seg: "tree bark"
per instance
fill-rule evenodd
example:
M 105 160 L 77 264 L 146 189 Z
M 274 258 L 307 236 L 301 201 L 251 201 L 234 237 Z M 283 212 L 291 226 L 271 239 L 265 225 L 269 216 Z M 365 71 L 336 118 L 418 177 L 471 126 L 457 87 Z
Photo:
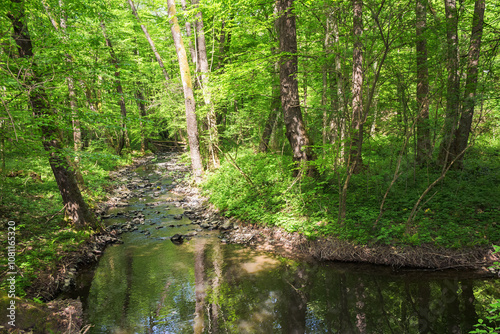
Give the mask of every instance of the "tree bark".
M 444 126 L 444 132 L 442 141 L 440 147 L 437 163 L 446 168 L 450 160 L 450 150 L 457 124 L 459 113 L 459 100 L 460 84 L 459 75 L 458 46 L 458 15 L 455 0 L 445 0 L 446 27 L 447 33 L 447 69 L 448 73 L 447 86 L 446 116 Z
M 348 164 L 353 167 L 352 169 L 353 173 L 359 173 L 363 164 L 362 157 L 363 129 L 363 106 L 362 91 L 364 75 L 363 74 L 363 45 L 362 41 L 363 25 L 362 17 L 363 11 L 363 0 L 353 0 L 353 28 L 354 40 L 353 63 L 352 88 L 352 113 L 350 142 Z
M 427 55 L 427 39 L 425 35 L 427 27 L 426 20 L 427 0 L 416 0 L 416 53 L 417 75 L 417 89 L 416 93 L 417 105 L 417 119 L 416 123 L 417 129 L 417 152 L 416 159 L 418 164 L 422 164 L 430 159 L 431 149 L 429 119 L 429 81 Z
M 115 84 L 117 93 L 120 97 L 119 103 L 121 114 L 121 127 L 116 148 L 116 154 L 121 155 L 122 150 L 125 145 L 125 138 L 127 135 L 127 130 L 125 121 L 127 113 L 123 91 L 120 78 L 120 73 L 119 69 L 118 60 L 113 48 L 111 41 L 107 35 L 105 26 L 104 21 L 101 21 L 101 27 L 106 43 L 106 45 L 109 49 L 111 61 L 115 68 Z
M 198 61 L 202 79 L 201 86 L 203 96 L 205 104 L 208 108 L 207 113 L 208 133 L 209 133 L 208 147 L 209 159 L 214 169 L 220 168 L 220 161 L 217 148 L 219 145 L 219 137 L 216 119 L 215 107 L 211 99 L 211 94 L 209 90 L 209 72 L 210 72 L 207 55 L 202 13 L 199 11 L 196 15 L 195 28 L 196 26 L 196 38 L 198 49 Z M 198 6 L 199 0 L 192 0 L 193 5 Z
M 142 24 L 139 16 L 136 9 L 135 5 L 132 0 L 128 0 L 128 2 L 131 8 L 133 14 L 136 18 L 138 23 L 139 23 L 152 50 L 161 69 L 166 82 L 169 82 L 170 79 L 166 70 L 164 64 L 160 55 L 155 46 L 154 42 L 150 36 L 146 26 Z
M 297 74 L 298 67 L 297 50 L 296 25 L 296 20 L 295 16 L 292 12 L 294 0 L 277 0 L 276 5 L 278 9 L 279 17 L 279 30 L 280 50 L 282 54 L 280 66 L 280 82 L 281 100 L 286 130 L 286 135 L 291 146 L 293 154 L 293 160 L 299 168 L 307 167 L 307 174 L 311 176 L 315 173 L 314 167 L 305 165 L 308 162 L 314 160 L 313 152 L 311 147 L 312 143 L 307 134 L 303 120 L 299 100 L 299 96 Z
M 138 88 L 136 91 L 135 96 L 137 103 L 138 108 L 140 112 L 140 116 L 141 118 L 140 122 L 141 134 L 141 153 L 144 153 L 146 149 L 146 138 L 145 136 L 143 123 L 142 119 L 144 119 L 147 114 L 146 109 L 146 107 L 144 99 L 144 95 L 140 89 Z M 139 87 L 139 82 L 138 85 Z
M 28 100 L 34 116 L 46 119 L 43 125 L 40 126 L 43 147 L 49 155 L 49 162 L 61 195 L 65 208 L 65 215 L 71 219 L 73 224 L 78 228 L 86 226 L 96 227 L 96 222 L 93 214 L 89 209 L 82 196 L 78 187 L 74 174 L 71 170 L 67 157 L 63 155 L 60 129 L 58 129 L 54 121 L 54 113 L 51 108 L 49 102 L 46 92 L 43 87 L 41 79 L 36 70 L 36 63 L 32 63 L 33 68 L 26 70 L 27 85 L 32 88 L 29 89 Z M 12 3 L 20 5 L 20 10 L 15 13 L 8 13 L 8 16 L 12 23 L 13 27 L 13 38 L 17 45 L 19 57 L 32 60 L 34 56 L 32 44 L 28 29 L 25 23 L 24 7 L 22 5 L 22 0 L 12 0 Z
M 450 160 L 454 159 L 461 152 L 467 147 L 473 119 L 476 96 L 478 73 L 478 69 L 480 54 L 485 8 L 485 0 L 476 0 L 474 14 L 472 22 L 472 29 L 468 58 L 467 75 L 459 125 L 455 135 L 454 141 L 451 146 L 450 155 Z M 463 155 L 456 161 L 455 166 L 459 168 L 463 168 Z
M 202 173 L 202 164 L 199 146 L 197 122 L 195 111 L 196 111 L 196 106 L 194 98 L 190 71 L 187 56 L 182 39 L 181 33 L 176 14 L 175 0 L 167 0 L 168 8 L 168 13 L 171 26 L 171 30 L 178 58 L 185 100 L 187 130 L 190 149 L 191 161 L 193 173 L 197 182 L 201 181 Z
M 191 22 L 187 21 L 186 21 L 185 25 L 186 31 L 186 35 L 189 39 L 189 45 L 188 45 L 191 57 L 193 64 L 195 64 L 195 71 L 198 72 L 199 70 L 199 65 L 196 50 L 191 39 L 192 31 L 191 26 Z M 186 10 L 187 6 L 186 5 L 186 0 L 181 0 L 181 5 L 183 10 Z

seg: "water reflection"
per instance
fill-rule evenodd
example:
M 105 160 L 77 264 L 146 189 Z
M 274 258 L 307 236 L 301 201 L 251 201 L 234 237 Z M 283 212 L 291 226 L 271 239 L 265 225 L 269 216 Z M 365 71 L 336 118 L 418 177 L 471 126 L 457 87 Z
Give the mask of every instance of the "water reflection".
M 484 319 L 486 305 L 494 298 L 500 298 L 500 285 L 498 281 L 473 280 L 459 272 L 436 274 L 425 272 L 406 271 L 394 272 L 390 268 L 348 264 L 324 264 L 300 262 L 256 252 L 248 248 L 220 243 L 217 232 L 202 232 L 186 218 L 174 220 L 174 216 L 183 212 L 164 201 L 156 206 L 147 206 L 144 202 L 129 200 L 130 206 L 109 213 L 125 215 L 109 219 L 110 223 L 127 220 L 127 213 L 139 209 L 147 221 L 137 231 L 123 234 L 124 243 L 107 248 L 93 275 L 83 275 L 81 295 L 84 304 L 87 321 L 95 326 L 88 333 L 348 333 L 468 333 L 479 317 Z M 168 238 L 176 233 L 187 234 L 196 230 L 198 235 L 180 245 L 174 245 Z M 147 175 L 156 169 L 146 167 L 136 171 L 143 176 Z
M 96 271 L 86 303 L 88 321 L 94 325 L 92 333 L 343 333 L 467 333 L 477 321 L 478 312 L 484 312 L 474 297 L 489 284 L 498 292 L 498 283 L 448 278 L 429 278 L 426 274 L 412 273 L 397 274 L 367 266 L 357 266 L 354 271 L 352 265 L 323 265 L 302 263 L 258 253 L 240 247 L 223 245 L 213 236 L 196 238 L 179 246 L 160 240 L 143 240 L 139 243 L 110 247 L 102 258 Z

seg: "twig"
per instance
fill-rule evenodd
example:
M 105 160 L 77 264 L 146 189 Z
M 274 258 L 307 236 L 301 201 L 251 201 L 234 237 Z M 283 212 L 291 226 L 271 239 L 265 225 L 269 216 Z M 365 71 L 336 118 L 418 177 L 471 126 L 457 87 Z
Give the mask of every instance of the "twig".
M 66 209 L 67 205 L 68 204 L 65 204 L 62 209 L 57 212 L 50 217 L 45 223 L 46 224 L 51 220 L 57 215 L 61 213 L 62 211 Z
M 418 209 L 420 203 L 430 190 L 438 183 L 442 180 L 443 180 L 449 170 L 452 166 L 466 151 L 471 145 L 472 144 L 468 144 L 465 149 L 460 152 L 442 172 L 440 176 L 434 182 L 430 184 L 427 188 L 421 195 L 415 204 L 407 220 L 406 225 L 406 229 L 405 233 L 409 235 L 410 225 L 415 217 L 417 209 Z
M 87 325 L 83 328 L 82 329 L 83 333 L 82 331 L 81 334 L 86 334 L 90 329 L 91 327 L 92 329 L 93 325 L 89 325 L 91 324 Z
M 398 158 L 397 164 L 392 181 L 385 193 L 381 204 L 379 214 L 376 220 L 373 225 L 373 228 L 375 228 L 380 220 L 383 214 L 383 208 L 388 195 L 391 189 L 397 180 L 402 174 L 399 170 L 401 163 L 402 158 L 404 154 L 405 149 L 410 137 L 411 137 L 412 132 L 413 131 L 409 132 L 403 145 L 403 147 L 400 154 Z M 413 129 L 413 124 L 412 127 Z
M 235 167 L 245 179 L 257 192 L 261 197 L 263 195 L 259 189 L 253 182 L 249 176 L 238 166 L 236 162 L 232 157 L 232 156 L 223 152 L 218 145 L 214 144 L 215 147 L 222 153 L 224 157 L 229 157 L 229 161 L 233 167 Z

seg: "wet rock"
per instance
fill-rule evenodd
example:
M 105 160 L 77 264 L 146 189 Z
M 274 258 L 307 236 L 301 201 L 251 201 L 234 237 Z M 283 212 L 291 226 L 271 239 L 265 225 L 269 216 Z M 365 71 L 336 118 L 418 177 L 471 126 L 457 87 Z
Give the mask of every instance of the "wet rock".
M 179 234 L 174 234 L 176 235 L 172 236 L 170 240 L 173 242 L 171 243 L 178 244 L 182 244 L 184 240 L 184 237 L 183 236 Z
M 220 227 L 221 230 L 227 230 L 232 228 L 233 227 L 233 223 L 230 221 L 228 220 L 224 222 Z
M 165 227 L 163 226 L 158 226 L 154 228 L 158 230 Z
M 176 220 L 181 220 L 182 218 L 182 214 L 177 214 L 176 216 L 175 214 L 173 218 Z
M 211 224 L 207 223 L 209 222 L 203 222 L 205 223 L 201 223 L 200 226 L 200 227 L 204 229 L 208 229 L 212 227 Z

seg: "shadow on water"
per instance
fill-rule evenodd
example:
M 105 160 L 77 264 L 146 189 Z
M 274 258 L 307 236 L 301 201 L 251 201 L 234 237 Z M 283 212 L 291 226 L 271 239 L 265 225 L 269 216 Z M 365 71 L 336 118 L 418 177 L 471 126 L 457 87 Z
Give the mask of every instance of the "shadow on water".
M 145 216 L 145 224 L 136 231 L 122 234 L 124 244 L 109 246 L 95 268 L 83 273 L 79 278 L 77 294 L 82 298 L 87 322 L 93 325 L 89 333 L 315 333 L 468 333 L 479 317 L 484 317 L 486 306 L 491 299 L 500 297 L 499 281 L 474 279 L 466 273 L 457 271 L 437 273 L 405 270 L 395 271 L 390 268 L 360 264 L 299 262 L 258 252 L 241 246 L 221 244 L 217 232 L 201 231 L 186 218 L 175 220 L 172 213 L 181 214 L 183 210 L 165 203 L 152 207 L 139 208 Z M 177 233 L 187 233 L 198 229 L 196 236 L 180 245 L 173 244 L 168 238 Z M 145 168 L 143 177 L 154 170 Z M 137 203 L 127 210 L 137 210 Z

